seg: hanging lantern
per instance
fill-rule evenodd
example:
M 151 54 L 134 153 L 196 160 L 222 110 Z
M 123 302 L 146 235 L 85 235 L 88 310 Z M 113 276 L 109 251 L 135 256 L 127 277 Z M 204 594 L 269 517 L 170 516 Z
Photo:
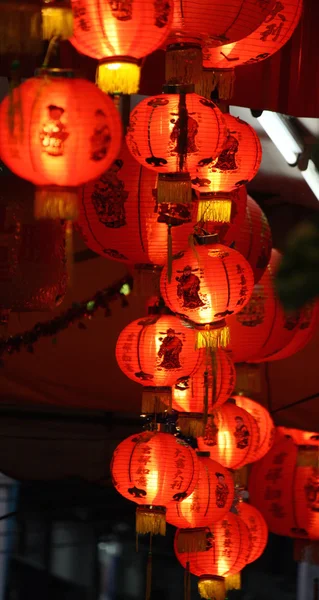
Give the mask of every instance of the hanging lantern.
M 97 89 L 92 83 L 76 77 L 72 71 L 53 69 L 41 69 L 38 76 L 27 80 L 2 101 L 0 108 L 0 115 L 2 126 L 0 134 L 0 155 L 5 164 L 21 177 L 29 180 L 36 185 L 35 210 L 37 217 L 62 218 L 75 218 L 77 214 L 78 186 L 100 175 L 112 162 L 119 152 L 121 140 L 121 124 L 119 115 L 111 99 Z
M 318 466 L 319 450 L 319 433 L 305 436 L 299 435 L 299 441 L 294 429 L 290 435 L 290 430 L 286 429 L 277 432 L 275 442 L 268 454 L 252 468 L 249 483 L 249 490 L 251 501 L 263 515 L 271 532 L 281 535 L 299 538 L 319 540 L 319 470 Z
M 225 577 L 236 574 L 247 564 L 247 559 L 249 555 L 249 530 L 241 518 L 230 512 L 226 516 L 219 521 L 211 525 L 206 534 L 206 550 L 199 552 L 181 552 L 179 549 L 179 542 L 180 530 L 177 530 L 175 537 L 174 546 L 175 553 L 181 565 L 185 568 L 189 565 L 189 569 L 191 573 L 199 577 L 198 588 L 201 597 L 208 599 L 224 600 L 225 596 Z
M 255 64 L 270 57 L 283 47 L 291 37 L 299 22 L 302 11 L 302 0 L 289 0 L 289 2 L 276 2 L 259 27 L 235 43 L 229 43 L 216 47 L 205 46 L 203 53 L 203 71 L 201 81 L 200 93 L 204 95 L 218 88 L 219 98 L 227 100 L 232 98 L 234 90 L 235 76 L 235 70 L 238 66 Z
M 200 451 L 209 451 L 213 460 L 215 460 L 227 468 L 234 469 L 238 469 L 256 460 L 258 456 L 260 444 L 260 440 L 259 429 L 255 420 L 248 412 L 232 403 L 227 403 L 216 409 L 208 421 L 204 436 L 198 438 L 198 447 Z
M 179 412 L 178 426 L 185 435 L 190 435 L 196 437 L 202 435 L 208 415 L 216 408 L 228 400 L 234 389 L 236 380 L 235 367 L 228 353 L 219 348 L 214 352 L 208 354 L 205 349 L 199 350 L 200 356 L 199 367 L 197 364 L 194 374 L 187 378 L 182 378 L 177 381 L 172 389 L 172 405 L 173 409 Z
M 257 402 L 243 395 L 233 395 L 231 399 L 235 401 L 237 407 L 241 408 L 248 412 L 256 421 L 259 432 L 259 446 L 255 456 L 255 460 L 259 460 L 269 451 L 273 444 L 275 433 L 275 429 L 273 421 L 267 409 Z
M 66 227 L 61 221 L 45 220 L 39 222 L 34 220 L 32 201 L 34 191 L 32 185 L 10 174 L 1 178 L 0 203 L 0 304 L 1 308 L 18 312 L 31 311 L 47 311 L 56 308 L 62 301 L 66 293 L 68 281 L 66 242 Z
M 195 334 L 194 330 L 185 325 L 181 319 L 170 314 L 150 314 L 150 315 L 132 322 L 123 329 L 117 341 L 116 350 L 116 358 L 120 368 L 125 375 L 134 381 L 140 383 L 144 388 L 142 412 L 157 412 L 156 408 L 158 401 L 169 404 L 171 400 L 171 392 L 170 388 L 179 378 L 188 377 L 190 373 L 194 371 L 200 359 L 199 353 L 194 352 L 195 342 Z
M 139 505 L 136 512 L 136 532 L 142 534 L 149 533 L 165 535 L 166 524 L 165 515 L 167 505 L 171 502 L 179 502 L 188 497 L 193 491 L 198 479 L 198 461 L 195 451 L 185 443 L 171 434 L 160 431 L 149 431 L 139 434 L 133 435 L 121 442 L 114 451 L 111 467 L 111 472 L 114 486 L 121 495 Z
M 268 539 L 268 528 L 264 518 L 260 512 L 253 506 L 245 502 L 240 502 L 237 506 L 237 515 L 243 520 L 249 531 L 250 535 L 250 545 L 249 547 L 250 551 L 247 561 L 248 565 L 258 559 L 264 551 L 266 547 Z
M 256 202 L 249 196 L 247 198 L 246 216 L 241 228 L 237 230 L 237 234 L 234 238 L 234 247 L 244 256 L 251 266 L 254 274 L 255 283 L 258 283 L 265 271 L 270 260 L 272 247 L 272 239 L 270 227 L 266 216 Z
M 248 0 L 225 0 L 221 3 L 216 0 L 204 0 L 199 3 L 194 0 L 183 0 L 174 4 L 174 16 L 166 50 L 166 81 L 172 83 L 196 83 L 201 76 L 202 50 L 206 43 L 218 46 L 239 40 L 247 36 L 260 25 L 275 4 L 275 0 L 266 0 L 261 3 L 252 5 Z
M 74 37 L 70 40 L 77 50 L 82 53 L 99 60 L 97 75 L 98 86 L 105 92 L 113 94 L 134 94 L 138 93 L 140 75 L 140 62 L 142 58 L 158 49 L 164 42 L 170 30 L 173 13 L 173 6 L 171 0 L 149 2 L 149 0 L 137 0 L 133 2 L 107 2 L 100 0 L 71 0 L 74 17 Z
M 190 176 L 189 172 L 199 164 L 209 163 L 218 156 L 223 146 L 226 134 L 226 129 L 221 111 L 212 102 L 193 93 L 193 86 L 164 86 L 165 93 L 156 97 L 146 98 L 135 107 L 130 116 L 130 122 L 126 139 L 128 147 L 132 154 L 142 165 L 159 173 L 157 188 L 157 199 L 159 203 L 184 203 L 191 202 L 192 198 Z
M 198 347 L 217 346 L 227 346 L 229 341 L 227 328 L 225 326 L 225 318 L 240 311 L 249 300 L 253 286 L 253 276 L 251 268 L 243 256 L 233 249 L 217 244 L 207 245 L 206 244 L 190 248 L 184 253 L 172 261 L 172 282 L 168 281 L 167 270 L 165 266 L 161 276 L 161 293 L 166 303 L 173 311 L 184 315 L 199 325 L 199 332 Z
M 247 123 L 228 114 L 222 114 L 227 128 L 227 137 L 221 152 L 211 163 L 199 164 L 191 172 L 192 186 L 201 194 L 199 207 L 205 207 L 203 201 L 206 195 L 210 206 L 216 206 L 217 217 L 220 212 L 222 218 L 210 220 L 230 221 L 231 211 L 231 205 L 223 193 L 229 192 L 241 186 L 245 185 L 254 178 L 260 166 L 262 155 L 261 145 L 258 136 L 253 128 Z M 217 197 L 212 196 L 212 193 L 220 193 Z
M 188 237 L 192 233 L 195 220 L 191 205 L 183 205 L 161 204 L 156 211 L 156 200 L 152 193 L 156 186 L 156 173 L 143 167 L 134 159 L 124 143 L 118 157 L 107 171 L 97 180 L 90 182 L 83 187 L 80 200 L 80 212 L 77 225 L 86 244 L 95 252 L 107 258 L 136 265 L 138 269 L 143 266 L 163 266 L 168 258 L 168 252 L 173 255 L 186 248 L 188 243 Z
M 225 245 L 230 245 L 244 222 L 246 213 L 247 197 L 246 187 L 243 185 L 237 189 L 227 193 L 221 192 L 198 193 L 198 209 L 197 218 L 199 227 L 203 230 L 211 234 L 217 234 L 219 242 Z

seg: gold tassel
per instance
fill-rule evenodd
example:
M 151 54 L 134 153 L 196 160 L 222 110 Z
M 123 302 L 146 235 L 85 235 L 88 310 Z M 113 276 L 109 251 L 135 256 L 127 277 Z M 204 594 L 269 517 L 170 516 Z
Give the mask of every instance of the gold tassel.
M 166 509 L 161 507 L 156 507 L 138 506 L 136 510 L 136 532 L 139 534 L 145 534 L 150 533 L 154 535 L 159 535 L 166 536 Z
M 223 70 L 222 69 L 218 70 L 214 70 L 212 74 L 212 90 L 217 89 L 218 93 L 219 100 L 229 100 L 233 97 L 235 84 L 235 71 L 232 69 L 227 69 Z
M 207 348 L 211 348 L 215 349 L 220 348 L 225 348 L 229 346 L 230 340 L 230 334 L 229 327 L 225 325 L 225 326 L 218 328 L 214 328 L 214 326 L 207 325 L 202 329 L 197 329 L 196 342 L 195 349 Z
M 192 191 L 190 174 L 185 172 L 181 173 L 160 173 L 158 177 L 157 188 L 157 199 L 158 203 L 181 204 L 192 204 Z
M 205 552 L 207 549 L 207 537 L 206 539 L 207 531 L 205 528 L 194 528 L 192 529 L 179 529 L 177 539 L 177 546 L 178 552 L 183 553 L 188 553 Z
M 145 600 L 149 600 L 151 599 L 152 579 L 152 534 L 150 534 L 150 544 L 149 548 L 147 564 L 146 579 L 146 583 Z
M 138 264 L 134 265 L 134 282 L 133 295 L 138 297 L 140 296 L 148 298 L 154 296 L 160 296 L 160 278 L 162 267 L 156 265 Z
M 98 86 L 103 92 L 111 94 L 137 94 L 139 89 L 140 75 L 140 66 L 134 62 L 125 62 L 120 60 L 115 62 L 101 62 L 98 67 L 96 75 L 96 82 Z
M 71 188 L 55 186 L 44 186 L 42 187 L 36 187 L 35 196 L 35 215 L 36 219 L 41 219 L 45 218 L 54 219 L 77 220 L 78 216 L 78 188 Z
M 215 576 L 215 577 L 204 576 L 199 579 L 198 586 L 199 593 L 201 597 L 210 600 L 214 599 L 215 600 L 224 600 L 226 592 L 224 578 Z
M 205 223 L 208 222 L 220 222 L 229 223 L 231 219 L 232 200 L 228 197 L 222 198 L 221 197 L 215 198 L 213 196 L 209 199 L 202 200 L 200 195 L 198 205 L 197 221 Z
M 225 579 L 225 587 L 226 591 L 233 590 L 240 590 L 241 588 L 241 574 L 239 571 L 239 573 L 227 576 Z
M 165 55 L 165 76 L 167 84 L 188 84 L 195 83 L 200 80 L 202 68 L 202 51 L 200 46 L 198 45 L 183 43 L 185 44 L 175 44 L 168 46 Z
M 68 3 L 64 3 L 65 5 L 59 6 L 53 2 L 44 0 L 45 5 L 42 9 L 42 35 L 44 40 L 50 40 L 57 35 L 61 39 L 65 40 L 72 37 L 73 33 L 73 15 L 72 10 Z
M 170 408 L 172 401 L 172 395 L 171 388 L 165 387 L 144 387 L 142 394 L 142 413 L 147 414 L 170 412 L 169 408 Z
M 183 434 L 183 435 L 188 436 L 195 438 L 203 436 L 205 431 L 205 425 L 203 419 L 203 415 L 196 415 L 196 416 L 191 413 L 184 413 L 186 414 L 181 413 L 178 418 L 178 426 Z
M 167 230 L 168 234 L 167 239 L 167 275 L 168 283 L 171 283 L 172 271 L 172 230 L 171 232 L 172 226 L 168 224 L 168 228 Z
M 9 53 L 15 55 L 40 54 L 42 50 L 41 11 L 38 3 L 24 2 L 19 3 L 10 1 L 11 2 L 1 2 L 0 37 L 0 54 L 3 55 Z

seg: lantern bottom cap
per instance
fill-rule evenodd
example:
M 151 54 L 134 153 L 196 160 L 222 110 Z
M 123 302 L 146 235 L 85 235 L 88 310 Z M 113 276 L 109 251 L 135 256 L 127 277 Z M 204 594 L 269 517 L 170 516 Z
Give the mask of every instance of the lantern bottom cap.
M 52 38 L 57 36 L 62 39 L 67 39 L 72 37 L 73 33 L 73 16 L 71 7 L 68 4 L 68 2 L 63 2 L 61 6 L 44 6 L 42 9 L 42 32 L 44 40 L 51 40 Z
M 210 575 L 204 575 L 199 578 L 198 586 L 198 590 L 201 597 L 210 600 L 213 598 L 216 600 L 224 600 L 226 594 L 225 585 L 225 581 L 223 577 L 221 577 Z
M 35 196 L 35 206 L 34 210 L 36 219 L 41 219 L 45 218 L 54 219 L 76 220 L 78 217 L 78 188 L 74 187 L 44 186 L 36 187 Z
M 136 510 L 136 533 L 144 535 L 150 533 L 154 535 L 159 535 L 166 536 L 166 511 L 165 507 L 155 506 L 138 506 Z
M 140 75 L 140 67 L 135 59 L 133 59 L 122 57 L 114 57 L 112 60 L 106 59 L 100 62 L 97 71 L 96 78 L 96 82 L 98 86 L 103 92 L 116 95 L 123 94 L 137 94 L 139 89 Z

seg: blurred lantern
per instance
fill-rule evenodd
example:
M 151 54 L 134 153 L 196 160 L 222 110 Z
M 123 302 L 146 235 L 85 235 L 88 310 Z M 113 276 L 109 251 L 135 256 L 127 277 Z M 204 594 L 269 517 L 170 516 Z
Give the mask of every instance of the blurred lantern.
M 185 443 L 168 433 L 150 431 L 131 436 L 120 443 L 114 452 L 111 467 L 113 484 L 118 492 L 123 496 L 139 505 L 136 512 L 136 532 L 142 534 L 149 533 L 165 535 L 166 525 L 165 513 L 167 505 L 171 502 L 179 502 L 188 497 L 193 491 L 198 479 L 198 461 L 195 451 Z
M 116 358 L 120 368 L 126 376 L 144 386 L 143 403 L 142 412 L 157 412 L 156 408 L 158 399 L 162 402 L 170 402 L 171 396 L 170 386 L 174 385 L 177 379 L 189 376 L 199 362 L 200 358 L 199 354 L 194 352 L 195 340 L 195 331 L 184 324 L 182 320 L 169 314 L 150 314 L 150 315 L 132 322 L 123 329 L 117 341 L 116 350 Z
M 227 128 L 227 137 L 223 149 L 217 158 L 210 163 L 198 164 L 195 169 L 191 169 L 192 186 L 200 193 L 200 200 L 199 207 L 203 212 L 210 211 L 212 217 L 205 220 L 229 222 L 231 217 L 231 203 L 226 193 L 246 184 L 253 179 L 259 168 L 262 155 L 261 145 L 258 136 L 253 128 L 247 123 L 228 114 L 222 114 Z M 214 196 L 214 192 L 219 194 Z M 201 214 L 198 219 L 201 220 Z
M 53 69 L 41 69 L 37 77 L 28 80 L 13 90 L 12 94 L 4 99 L 0 107 L 0 116 L 2 123 L 0 135 L 0 153 L 3 160 L 16 174 L 29 180 L 36 185 L 36 217 L 75 218 L 77 213 L 78 187 L 87 181 L 100 175 L 112 162 L 119 152 L 121 140 L 121 124 L 119 115 L 111 99 L 96 88 L 92 83 L 75 77 L 72 71 Z
M 170 503 L 167 508 L 167 522 L 176 527 L 181 529 L 178 540 L 178 548 L 183 551 L 206 550 L 206 528 L 211 526 L 215 522 L 223 518 L 230 511 L 234 498 L 234 485 L 232 477 L 228 470 L 223 467 L 215 461 L 209 458 L 209 453 L 204 453 L 198 452 L 199 471 L 198 480 L 194 490 L 191 495 L 180 503 Z M 203 543 L 198 545 L 198 539 Z M 200 528 L 198 532 L 192 530 Z
M 282 434 L 287 438 L 292 439 L 297 446 L 319 446 L 319 432 L 310 432 L 297 429 L 288 428 L 284 427 L 276 427 L 278 434 Z
M 183 567 L 187 568 L 189 562 L 189 569 L 191 573 L 199 577 L 198 587 L 200 596 L 207 599 L 225 600 L 225 577 L 237 574 L 247 563 L 250 549 L 248 528 L 241 518 L 230 512 L 223 518 L 219 521 L 211 525 L 206 534 L 206 550 L 198 552 L 183 552 L 179 550 L 179 542 L 180 530 L 176 531 L 174 546 L 176 556 Z
M 140 268 L 144 266 L 163 266 L 168 256 L 168 250 L 174 255 L 187 248 L 189 235 L 193 232 L 194 219 L 190 205 L 160 204 L 158 211 L 152 192 L 156 186 L 156 173 L 143 167 L 133 158 L 124 143 L 120 154 L 108 170 L 98 180 L 89 183 L 82 188 L 79 219 L 77 225 L 88 247 L 105 257 L 135 265 Z
M 190 175 L 189 171 L 193 170 L 200 164 L 208 164 L 220 154 L 224 144 L 226 133 L 226 129 L 222 113 L 212 102 L 193 93 L 193 86 L 164 86 L 166 93 L 156 97 L 146 98 L 135 107 L 130 116 L 130 122 L 126 139 L 128 147 L 133 155 L 142 165 L 159 173 L 157 188 L 157 199 L 159 203 L 186 203 L 192 200 Z
M 302 12 L 302 0 L 289 0 L 289 2 L 276 2 L 260 26 L 247 36 L 243 36 L 240 41 L 216 47 L 205 47 L 203 54 L 203 67 L 201 92 L 203 95 L 210 94 L 217 86 L 220 99 L 229 99 L 233 96 L 235 77 L 235 68 L 241 65 L 248 65 L 257 63 L 270 57 L 287 43 L 297 26 Z
M 270 227 L 266 216 L 256 202 L 249 196 L 247 197 L 246 217 L 242 226 L 234 237 L 234 247 L 244 256 L 251 266 L 254 274 L 255 283 L 258 283 L 265 271 L 270 260 L 272 247 L 272 239 Z
M 270 531 L 276 534 L 298 538 L 319 540 L 319 434 L 297 437 L 294 429 L 291 435 L 289 429 L 282 430 L 277 432 L 274 445 L 267 455 L 252 468 L 249 483 L 249 491 L 252 503 L 259 509 L 265 518 Z
M 58 220 L 44 220 L 40 222 L 34 220 L 32 201 L 34 190 L 32 185 L 12 175 L 1 176 L 0 205 L 0 303 L 1 309 L 9 309 L 16 312 L 29 311 L 43 311 L 52 310 L 61 303 L 66 292 L 68 280 L 66 246 L 66 226 Z
M 168 282 L 167 269 L 164 267 L 161 277 L 161 293 L 166 303 L 173 311 L 184 315 L 199 325 L 199 332 L 198 347 L 217 346 L 227 346 L 229 341 L 227 327 L 224 327 L 226 317 L 240 311 L 243 306 L 248 303 L 253 287 L 253 276 L 251 268 L 243 256 L 233 249 L 217 244 L 206 245 L 205 241 L 211 238 L 208 236 L 200 241 L 205 243 L 189 249 L 173 260 L 172 273 L 172 281 Z
M 187 378 L 180 378 L 172 389 L 172 405 L 173 409 L 179 412 L 178 425 L 184 434 L 197 437 L 203 434 L 203 429 L 207 420 L 207 416 L 216 408 L 228 400 L 234 389 L 236 377 L 234 365 L 228 353 L 221 349 L 217 349 L 215 352 L 207 353 L 204 348 L 200 351 L 200 360 L 193 375 Z
M 173 6 L 171 0 L 161 0 L 153 2 L 146 0 L 140 0 L 125 2 L 107 2 L 100 0 L 71 0 L 74 17 L 74 36 L 71 41 L 77 50 L 89 56 L 99 60 L 97 79 L 98 85 L 103 91 L 113 94 L 134 94 L 138 93 L 140 74 L 140 59 L 153 52 L 163 44 L 169 32 L 173 15 Z
M 277 352 L 291 342 L 294 336 L 301 317 L 301 312 L 285 314 L 274 289 L 274 278 L 280 262 L 281 255 L 273 248 L 270 261 L 259 283 L 254 286 L 250 301 L 246 305 L 243 310 L 228 320 L 231 341 L 230 346 L 234 363 L 259 361 L 263 359 L 270 359 L 271 355 Z
M 226 245 L 230 245 L 233 241 L 240 228 L 244 222 L 246 213 L 247 197 L 246 187 L 243 185 L 237 189 L 227 193 L 222 192 L 202 193 L 198 194 L 198 212 L 197 217 L 199 227 L 211 234 L 217 234 L 219 242 Z M 222 218 L 227 218 L 227 221 L 223 221 Z M 223 206 L 226 207 L 225 211 Z
M 231 399 L 235 401 L 237 407 L 241 408 L 248 412 L 255 420 L 257 424 L 259 432 L 259 446 L 255 456 L 255 460 L 258 460 L 266 454 L 273 445 L 275 433 L 275 429 L 273 421 L 268 410 L 258 403 L 249 398 L 242 395 L 233 395 Z
M 253 5 L 249 0 L 225 0 L 221 3 L 216 0 L 204 0 L 199 3 L 194 0 L 184 0 L 174 3 L 174 18 L 166 52 L 166 81 L 173 83 L 194 83 L 198 81 L 201 75 L 202 54 L 201 49 L 208 43 L 215 46 L 240 40 L 248 35 L 260 25 L 275 4 L 275 0 L 266 0 Z
M 204 437 L 198 437 L 198 447 L 200 451 L 209 451 L 212 459 L 215 460 L 227 468 L 234 469 L 238 469 L 249 463 L 256 461 L 259 453 L 260 443 L 259 429 L 254 417 L 245 410 L 232 403 L 226 403 L 215 411 L 209 418 Z
M 249 531 L 250 535 L 249 555 L 247 561 L 248 564 L 253 562 L 261 556 L 266 547 L 268 539 L 268 527 L 261 513 L 253 506 L 245 502 L 240 502 L 237 506 L 237 515 L 243 520 Z

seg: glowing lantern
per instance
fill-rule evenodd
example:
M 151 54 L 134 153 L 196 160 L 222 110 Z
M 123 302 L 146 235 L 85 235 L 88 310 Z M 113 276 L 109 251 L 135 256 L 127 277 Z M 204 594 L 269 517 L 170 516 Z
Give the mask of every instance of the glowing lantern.
M 212 234 L 217 234 L 219 242 L 226 245 L 230 245 L 233 241 L 240 228 L 244 222 L 246 213 L 247 197 L 246 186 L 240 186 L 239 188 L 227 193 L 202 193 L 198 195 L 198 213 L 197 217 L 199 226 L 204 230 Z M 224 203 L 228 207 L 225 212 L 223 208 Z M 223 220 L 226 213 L 227 221 Z
M 175 537 L 174 547 L 177 558 L 183 567 L 187 568 L 189 562 L 189 569 L 191 573 L 199 577 L 198 587 L 200 596 L 207 599 L 225 600 L 225 577 L 236 574 L 246 565 L 250 550 L 249 535 L 249 531 L 243 520 L 239 517 L 232 513 L 229 513 L 219 521 L 211 525 L 206 535 L 206 550 L 198 552 L 181 552 L 179 549 L 179 542 L 180 530 L 177 530 Z
M 251 181 L 256 174 L 259 168 L 262 156 L 262 151 L 260 142 L 258 136 L 253 128 L 247 123 L 228 114 L 223 115 L 227 130 L 227 137 L 223 148 L 218 157 L 209 164 L 200 165 L 191 171 L 192 185 L 199 192 L 205 194 L 215 192 L 229 192 Z M 213 203 L 218 202 L 218 199 L 208 198 L 208 201 Z M 220 204 L 226 208 L 228 204 L 221 199 Z M 229 206 L 229 218 L 224 218 L 225 221 L 230 220 L 230 210 L 231 206 Z
M 213 460 L 215 460 L 227 468 L 234 469 L 238 469 L 256 460 L 258 456 L 260 441 L 259 429 L 254 417 L 245 410 L 231 403 L 226 403 L 214 412 L 208 422 L 204 437 L 198 437 L 198 447 L 200 451 L 209 451 Z
M 198 480 L 194 490 L 191 495 L 180 503 L 172 503 L 167 506 L 167 522 L 181 529 L 187 529 L 179 537 L 179 547 L 183 546 L 185 548 L 188 542 L 191 548 L 192 541 L 192 536 L 197 537 L 190 529 L 210 527 L 212 523 L 220 520 L 228 513 L 232 505 L 234 498 L 234 485 L 232 477 L 229 471 L 213 460 L 209 459 L 209 453 L 204 453 L 198 452 L 199 471 Z M 202 534 L 205 549 L 206 537 L 205 530 Z
M 147 97 L 135 107 L 130 116 L 130 122 L 126 139 L 128 147 L 133 155 L 142 165 L 159 173 L 157 192 L 158 203 L 180 203 L 191 202 L 192 197 L 191 190 L 190 171 L 196 168 L 199 164 L 209 163 L 219 155 L 225 141 L 226 129 L 221 111 L 212 102 L 193 93 L 193 86 L 165 86 L 167 93 L 151 98 Z
M 173 409 L 179 412 L 178 425 L 184 434 L 196 437 L 203 434 L 203 427 L 208 415 L 216 408 L 228 400 L 234 389 L 236 377 L 234 365 L 228 353 L 220 348 L 208 355 L 205 349 L 200 350 L 200 361 L 196 368 L 195 372 L 188 378 L 181 378 L 172 389 L 172 405 Z
M 255 420 L 257 424 L 259 432 L 259 447 L 255 454 L 255 460 L 258 460 L 266 454 L 273 445 L 275 433 L 275 429 L 273 421 L 267 409 L 258 403 L 251 399 L 242 395 L 233 395 L 231 399 L 235 401 L 237 407 L 241 408 L 248 412 Z
M 319 470 L 318 466 L 319 448 L 319 434 L 302 432 L 297 436 L 295 430 L 279 428 L 274 445 L 267 455 L 252 468 L 249 483 L 249 490 L 251 501 L 263 515 L 271 532 L 281 535 L 299 538 L 319 540 Z
M 179 502 L 188 497 L 193 491 L 198 479 L 198 461 L 195 451 L 185 443 L 169 433 L 158 431 L 133 435 L 121 442 L 114 452 L 111 467 L 113 483 L 117 491 L 123 496 L 139 505 L 136 512 L 136 533 L 150 533 L 165 535 L 166 522 L 165 518 L 166 508 L 170 502 Z
M 140 75 L 140 59 L 153 52 L 163 44 L 169 32 L 173 15 L 173 8 L 171 0 L 162 0 L 151 2 L 147 0 L 138 0 L 126 2 L 107 2 L 100 0 L 71 0 L 74 16 L 74 36 L 71 41 L 77 50 L 100 61 L 97 76 L 98 85 L 103 91 L 114 94 L 122 93 L 135 95 L 138 91 Z
M 218 46 L 239 40 L 247 36 L 260 25 L 275 4 L 275 0 L 268 0 L 253 6 L 249 0 L 225 0 L 221 3 L 216 0 L 203 0 L 199 3 L 194 0 L 184 0 L 174 3 L 174 18 L 166 52 L 166 81 L 174 83 L 196 83 L 201 75 L 201 61 L 202 57 L 201 50 L 206 43 Z
M 198 346 L 207 346 L 214 344 L 217 336 L 217 345 L 228 345 L 227 328 L 219 330 L 213 328 L 221 323 L 225 325 L 225 318 L 240 311 L 248 303 L 253 287 L 253 276 L 251 268 L 243 256 L 233 249 L 217 244 L 210 245 L 199 245 L 194 249 L 190 248 L 173 261 L 171 282 L 168 281 L 167 267 L 164 267 L 161 277 L 161 293 L 167 305 L 175 312 L 180 313 L 202 326 L 209 325 L 202 329 Z
M 75 217 L 77 212 L 78 186 L 100 175 L 112 162 L 119 152 L 121 140 L 121 124 L 119 115 L 111 99 L 89 82 L 75 77 L 72 71 L 53 69 L 42 69 L 37 77 L 29 79 L 13 90 L 12 94 L 4 99 L 0 107 L 0 116 L 2 124 L 0 135 L 0 155 L 6 165 L 19 176 L 29 180 L 36 185 L 36 215 L 41 217 L 60 218 Z
M 169 242 L 168 237 L 171 236 L 172 242 L 171 254 L 175 254 L 187 247 L 189 235 L 193 232 L 193 220 L 190 205 L 160 205 L 157 213 L 155 209 L 156 201 L 151 193 L 156 187 L 156 173 L 141 166 L 132 156 L 124 143 L 118 157 L 107 171 L 97 180 L 86 184 L 82 189 L 80 204 L 80 213 L 77 225 L 87 245 L 94 251 L 105 257 L 136 265 L 162 265 L 166 262 Z
M 248 564 L 253 562 L 261 556 L 266 547 L 268 539 L 268 528 L 264 518 L 260 512 L 252 505 L 241 501 L 237 506 L 237 515 L 243 520 L 249 531 L 250 535 L 250 550 L 247 562 Z
M 270 57 L 287 43 L 297 26 L 302 12 L 302 0 L 289 0 L 289 2 L 276 2 L 273 7 L 260 26 L 247 36 L 243 36 L 240 41 L 216 47 L 204 47 L 203 68 L 201 93 L 205 95 L 218 87 L 220 99 L 227 99 L 232 98 L 235 79 L 235 68 L 241 65 L 255 64 Z

